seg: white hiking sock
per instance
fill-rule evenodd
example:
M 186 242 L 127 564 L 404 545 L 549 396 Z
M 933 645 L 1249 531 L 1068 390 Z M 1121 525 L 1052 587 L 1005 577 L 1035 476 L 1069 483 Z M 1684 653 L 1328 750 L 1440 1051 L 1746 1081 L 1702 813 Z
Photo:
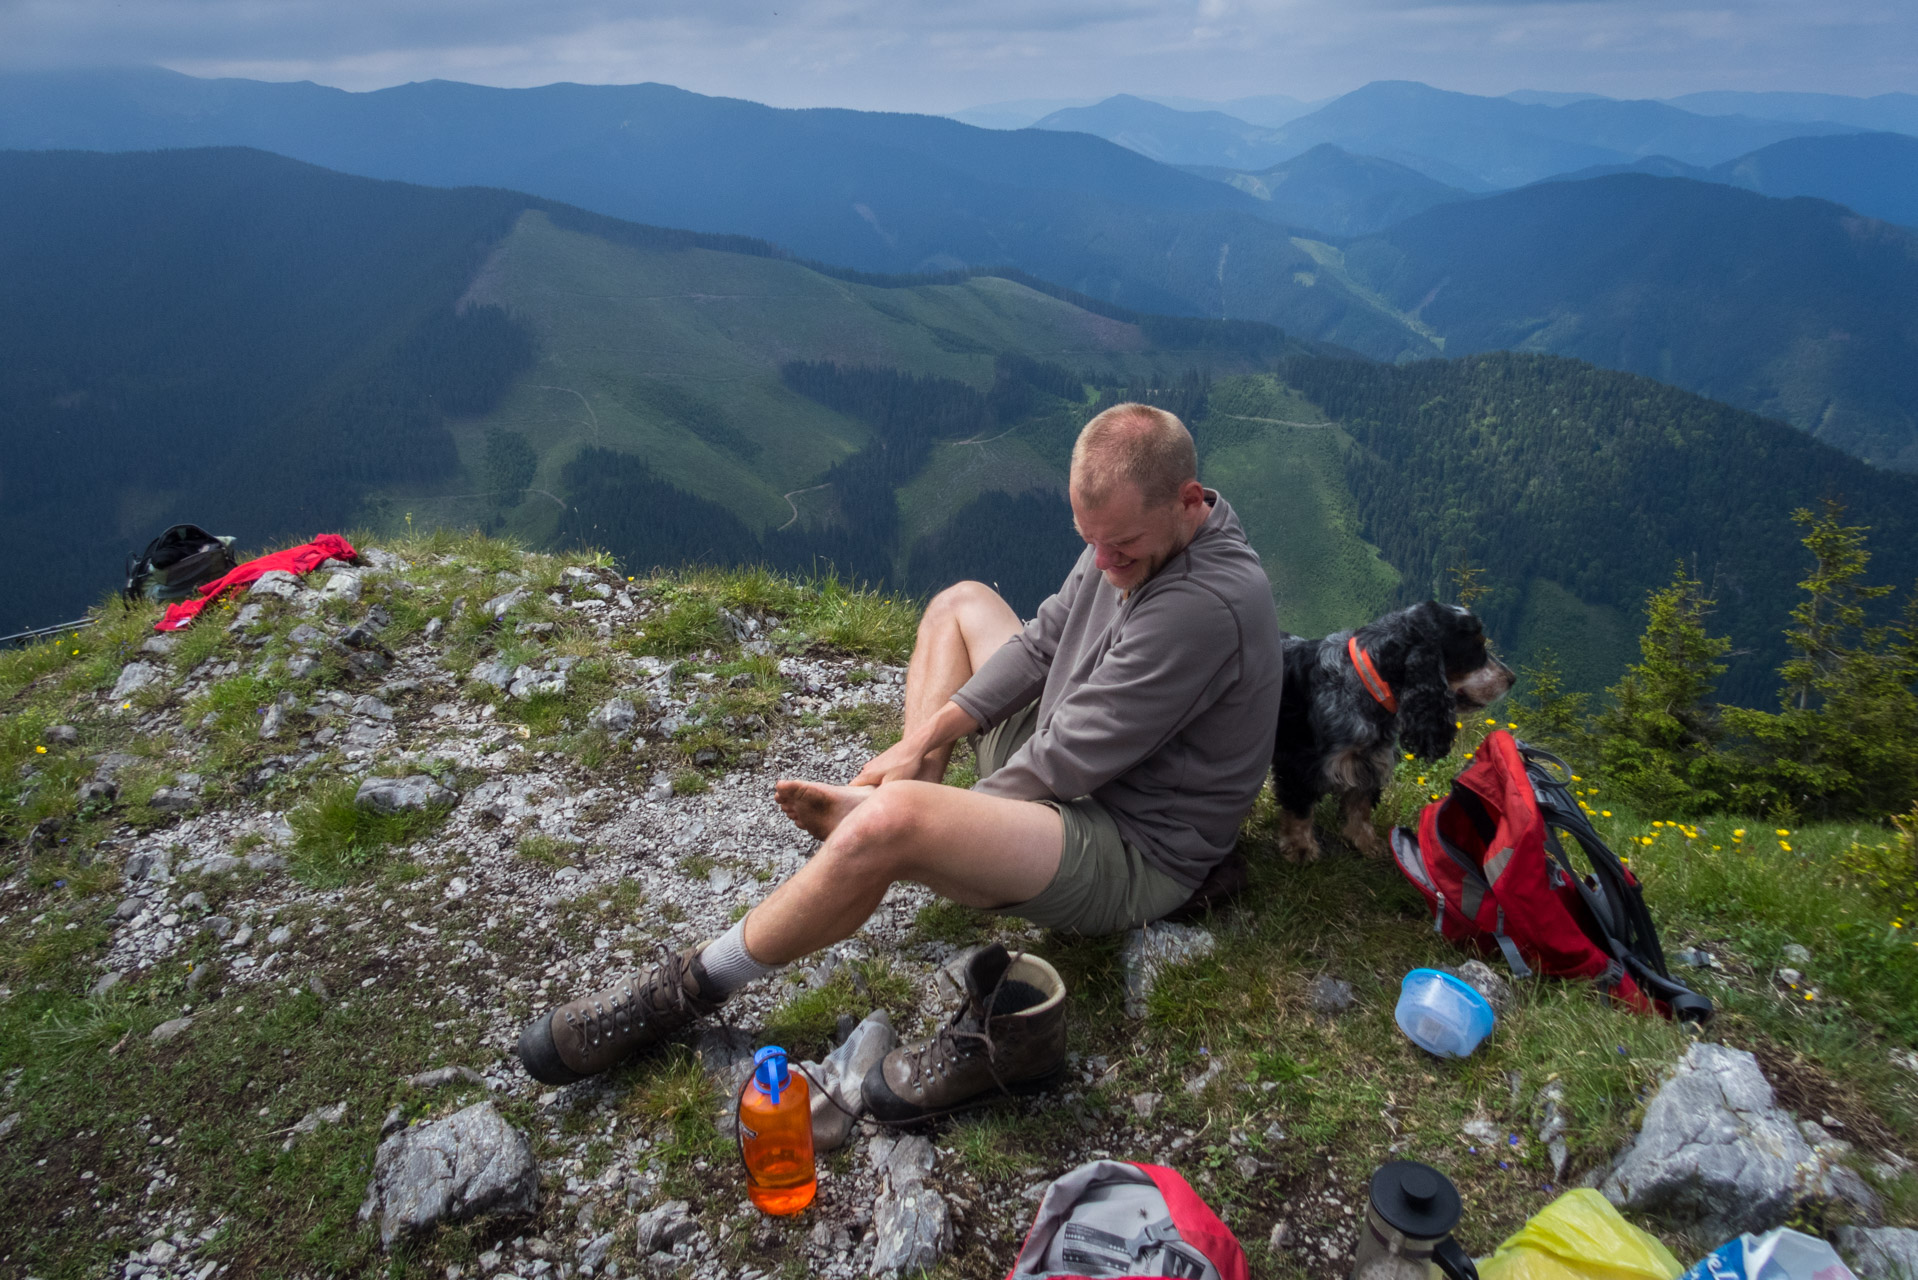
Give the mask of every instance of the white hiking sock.
M 723 934 L 701 949 L 698 958 L 709 982 L 701 986 L 711 988 L 701 993 L 713 996 L 727 996 L 751 982 L 775 972 L 781 966 L 762 964 L 751 956 L 744 942 L 744 916 Z

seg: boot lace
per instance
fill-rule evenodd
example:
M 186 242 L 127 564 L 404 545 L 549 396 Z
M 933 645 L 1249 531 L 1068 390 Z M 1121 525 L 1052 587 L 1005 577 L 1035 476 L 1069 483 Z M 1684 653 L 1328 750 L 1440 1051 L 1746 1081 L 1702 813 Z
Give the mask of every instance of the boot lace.
M 587 999 L 581 1012 L 568 1011 L 567 1018 L 580 1024 L 582 1041 L 592 1047 L 629 1039 L 644 1029 L 650 1019 L 681 1023 L 711 1011 L 706 1002 L 688 994 L 686 978 L 691 959 L 690 953 L 673 951 L 662 943 L 655 943 L 656 961 L 643 982 L 636 973 L 604 993 L 604 1004 L 598 994 Z
M 915 1055 L 911 1079 L 916 1085 L 922 1076 L 927 1080 L 948 1075 L 953 1067 L 977 1056 L 983 1046 L 986 1067 L 999 1091 L 1009 1095 L 1011 1091 L 996 1067 L 997 1048 L 989 1029 L 998 997 L 1016 961 L 1026 954 L 1021 951 L 1010 954 L 1007 965 L 984 998 L 975 1004 L 980 1012 L 977 1029 L 963 1024 L 976 1006 L 970 995 L 939 1033 Z

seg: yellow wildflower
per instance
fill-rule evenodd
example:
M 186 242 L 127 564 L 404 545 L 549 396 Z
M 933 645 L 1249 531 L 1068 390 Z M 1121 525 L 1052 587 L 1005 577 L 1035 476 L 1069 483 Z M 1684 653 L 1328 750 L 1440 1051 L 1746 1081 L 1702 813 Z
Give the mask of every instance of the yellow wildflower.
M 35 749 L 37 754 L 46 754 L 48 749 L 43 745 L 37 745 Z
M 1601 811 L 1601 815 L 1608 818 L 1613 816 L 1612 811 L 1606 810 Z
M 1780 828 L 1775 830 L 1775 834 L 1780 837 L 1785 837 L 1791 834 L 1789 830 Z
M 1732 832 L 1734 840 L 1742 840 L 1746 833 L 1744 829 L 1736 829 Z

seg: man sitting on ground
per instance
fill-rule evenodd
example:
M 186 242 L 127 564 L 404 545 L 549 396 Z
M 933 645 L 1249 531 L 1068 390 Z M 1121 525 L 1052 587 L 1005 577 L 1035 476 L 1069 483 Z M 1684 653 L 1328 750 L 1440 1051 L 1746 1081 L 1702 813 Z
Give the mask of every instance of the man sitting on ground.
M 1157 919 L 1185 905 L 1232 849 L 1270 766 L 1280 697 L 1280 634 L 1269 582 L 1228 503 L 1198 483 L 1193 439 L 1176 417 L 1152 406 L 1126 403 L 1099 414 L 1082 431 L 1072 455 L 1068 497 L 1086 549 L 1061 588 L 1026 626 L 990 587 L 965 581 L 935 596 L 924 613 L 907 673 L 902 740 L 866 764 L 848 786 L 786 779 L 776 785 L 781 808 L 823 843 L 809 862 L 720 937 L 543 1015 L 522 1033 L 518 1056 L 536 1079 L 561 1084 L 605 1070 L 712 1012 L 737 988 L 856 933 L 898 880 L 919 883 L 954 902 L 1081 934 L 1110 934 Z M 953 745 L 973 734 L 980 780 L 970 791 L 941 784 Z M 1006 1081 L 996 1062 L 947 1088 L 976 1092 Z M 929 1115 L 957 1101 L 934 1090 L 911 1104 Z M 1023 1064 L 1015 1074 L 1034 1076 L 1044 1064 Z

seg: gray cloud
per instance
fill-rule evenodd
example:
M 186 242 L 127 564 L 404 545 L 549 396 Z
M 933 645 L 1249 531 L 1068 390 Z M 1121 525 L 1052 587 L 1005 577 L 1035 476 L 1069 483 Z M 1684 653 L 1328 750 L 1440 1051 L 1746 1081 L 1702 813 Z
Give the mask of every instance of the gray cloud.
M 1220 99 L 1272 92 L 1317 99 L 1375 79 L 1407 78 L 1472 92 L 1500 93 L 1517 88 L 1579 89 L 1625 96 L 1661 96 L 1708 88 L 1786 89 L 1854 93 L 1918 89 L 1918 29 L 1904 0 L 1445 0 L 1112 0 L 988 0 L 960 5 L 922 0 L 753 0 L 721 5 L 672 0 L 641 4 L 594 0 L 167 0 L 0 0 L 0 47 L 8 61 L 43 65 L 156 63 L 194 74 L 313 80 L 358 89 L 436 77 L 504 85 L 652 80 L 779 104 L 938 111 L 1016 97 L 1093 97 L 1124 91 Z

